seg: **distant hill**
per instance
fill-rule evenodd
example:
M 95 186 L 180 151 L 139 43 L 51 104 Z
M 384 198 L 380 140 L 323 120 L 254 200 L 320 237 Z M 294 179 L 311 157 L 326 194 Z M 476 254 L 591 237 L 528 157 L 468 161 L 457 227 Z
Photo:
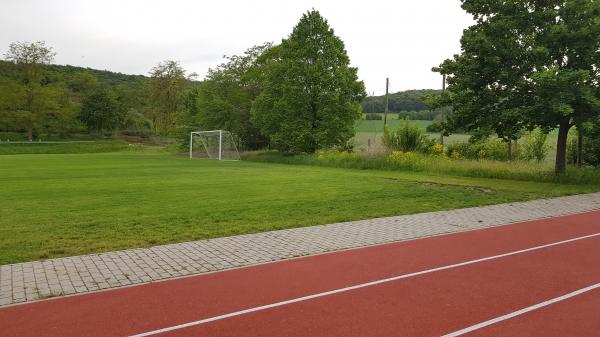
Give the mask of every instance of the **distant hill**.
M 115 87 L 119 85 L 125 85 L 129 87 L 142 89 L 145 81 L 148 77 L 141 75 L 131 75 L 108 71 L 109 70 L 100 70 L 89 68 L 80 67 L 68 65 L 55 65 L 54 64 L 46 66 L 50 80 L 62 80 L 66 82 L 74 82 L 76 77 L 83 73 L 87 73 L 93 75 L 97 79 L 99 84 L 111 87 Z M 0 60 L 0 78 L 10 78 L 14 79 L 19 78 L 15 63 Z
M 113 93 L 118 109 L 126 116 L 123 122 L 123 128 L 129 128 L 148 124 L 143 114 L 148 101 L 146 85 L 150 77 L 139 75 L 128 75 L 109 71 L 65 65 L 45 65 L 41 81 L 41 87 L 37 91 L 35 103 L 38 107 L 33 119 L 28 116 L 24 105 L 23 78 L 16 64 L 5 61 L 0 61 L 0 133 L 4 133 L 4 137 L 15 139 L 24 137 L 28 129 L 34 137 L 43 137 L 47 139 L 56 136 L 62 138 L 75 134 L 87 132 L 79 119 L 80 106 L 84 99 L 99 88 L 103 88 Z
M 427 110 L 427 105 L 422 101 L 422 96 L 432 94 L 441 93 L 441 90 L 427 89 L 420 90 L 410 90 L 393 93 L 389 95 L 389 111 L 394 113 Z M 370 96 L 365 99 L 362 104 L 363 110 L 366 113 L 380 113 L 385 111 L 385 95 L 381 96 Z

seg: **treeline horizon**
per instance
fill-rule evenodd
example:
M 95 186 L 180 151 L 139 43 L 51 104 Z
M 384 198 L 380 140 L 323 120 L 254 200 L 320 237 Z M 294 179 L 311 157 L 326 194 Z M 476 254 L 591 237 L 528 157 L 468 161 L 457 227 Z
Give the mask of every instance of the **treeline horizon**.
M 69 137 L 80 134 L 106 136 L 118 131 L 129 136 L 158 136 L 178 139 L 184 147 L 190 131 L 213 129 L 229 130 L 236 135 L 242 149 L 261 149 L 267 147 L 290 153 L 312 153 L 320 149 L 345 148 L 354 135 L 354 121 L 360 118 L 361 104 L 366 95 L 363 82 L 358 79 L 357 68 L 351 67 L 344 44 L 317 10 L 305 12 L 288 37 L 278 44 L 268 43 L 252 46 L 240 55 L 226 56 L 223 63 L 211 69 L 202 81 L 197 81 L 197 74 L 188 72 L 176 61 L 166 59 L 149 70 L 149 76 L 124 74 L 67 65 L 63 66 L 53 64 L 56 52 L 43 41 L 11 43 L 0 66 L 0 137 L 19 135 L 30 140 L 44 138 Z
M 395 113 L 406 112 L 419 112 L 424 110 L 428 110 L 428 106 L 423 97 L 431 95 L 438 95 L 442 93 L 442 90 L 432 89 L 410 89 L 391 93 L 389 95 L 389 100 L 388 104 L 389 112 Z M 364 113 L 381 113 L 385 111 L 385 95 L 377 95 L 373 96 L 367 96 L 362 103 L 362 108 Z
M 32 139 L 76 138 L 83 135 L 98 137 L 110 135 L 115 131 L 120 131 L 125 135 L 146 137 L 154 132 L 151 119 L 146 116 L 149 101 L 148 86 L 152 78 L 150 70 L 148 75 L 130 74 L 67 64 L 43 64 L 43 85 L 53 87 L 58 90 L 52 96 L 64 102 L 68 101 L 59 113 L 52 114 L 54 118 L 59 117 L 60 123 L 41 123 L 32 134 Z M 105 91 L 116 101 L 116 105 L 110 105 L 120 111 L 120 124 L 100 130 L 86 127 L 85 123 L 75 118 L 85 98 L 96 91 Z M 28 137 L 26 128 L 15 128 L 14 121 L 9 120 L 1 113 L 11 110 L 10 94 L 6 91 L 15 89 L 11 82 L 22 81 L 16 63 L 0 59 L 0 96 L 5 97 L 0 99 L 0 140 L 24 140 Z M 441 93 L 438 89 L 410 89 L 390 94 L 390 113 L 397 113 L 410 119 L 433 120 L 437 113 L 429 111 L 422 97 L 426 95 Z M 385 105 L 385 95 L 380 96 L 366 96 L 361 105 L 363 113 L 383 113 Z M 210 74 L 220 67 L 216 66 L 202 79 L 185 79 L 189 86 L 187 90 L 194 91 L 211 80 Z

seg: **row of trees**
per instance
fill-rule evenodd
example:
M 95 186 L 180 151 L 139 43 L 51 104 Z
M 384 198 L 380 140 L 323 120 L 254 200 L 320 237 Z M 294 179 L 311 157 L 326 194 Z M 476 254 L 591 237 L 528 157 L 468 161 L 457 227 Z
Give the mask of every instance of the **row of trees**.
M 432 95 L 441 93 L 441 90 L 426 89 L 422 90 L 410 90 L 391 93 L 389 96 L 388 108 L 390 112 L 400 113 L 401 112 L 420 112 L 428 109 L 428 105 L 423 99 L 424 96 Z M 368 96 L 362 103 L 362 108 L 365 113 L 380 113 L 385 111 L 385 96 Z
M 250 48 L 243 55 L 227 57 L 225 63 L 209 71 L 204 81 L 195 81 L 196 74 L 188 74 L 176 61 L 164 61 L 151 69 L 149 78 L 144 81 L 143 89 L 135 93 L 136 99 L 123 95 L 120 88 L 100 82 L 92 74 L 84 72 L 70 77 L 68 81 L 52 80 L 49 75 L 55 53 L 42 42 L 11 44 L 5 58 L 15 65 L 18 72 L 10 81 L 10 86 L 0 84 L 0 92 L 15 96 L 0 103 L 0 130 L 27 131 L 29 139 L 42 130 L 57 131 L 53 123 L 70 127 L 71 132 L 85 126 L 90 132 L 101 133 L 108 130 L 132 128 L 146 128 L 159 135 L 185 137 L 190 130 L 207 129 L 227 129 L 237 135 L 243 148 L 258 149 L 268 146 L 287 152 L 313 152 L 321 148 L 344 147 L 354 135 L 353 122 L 360 117 L 360 103 L 365 96 L 364 83 L 358 80 L 356 68 L 350 67 L 350 62 L 343 43 L 319 12 L 313 10 L 304 14 L 289 36 L 277 45 L 268 43 Z
M 311 153 L 324 148 L 345 147 L 354 134 L 354 121 L 360 117 L 360 103 L 366 95 L 363 82 L 358 80 L 356 68 L 350 67 L 350 62 L 341 39 L 337 37 L 318 11 L 313 10 L 304 14 L 289 36 L 278 45 L 266 44 L 255 46 L 247 50 L 243 55 L 228 57 L 227 62 L 210 71 L 205 81 L 185 95 L 185 125 L 190 129 L 227 129 L 240 136 L 243 147 L 253 149 L 269 146 L 282 151 L 294 153 L 303 152 Z
M 476 23 L 464 31 L 461 41 L 462 53 L 447 60 L 433 70 L 448 75 L 448 92 L 431 100 L 433 106 L 452 105 L 453 113 L 446 126 L 447 131 L 459 127 L 483 135 L 496 134 L 507 142 L 518 139 L 524 130 L 540 128 L 546 132 L 558 128 L 557 154 L 555 168 L 557 173 L 565 172 L 567 139 L 569 131 L 574 126 L 583 132 L 585 124 L 597 123 L 600 115 L 600 0 L 526 0 L 511 0 L 498 2 L 494 0 L 462 0 L 462 8 L 472 15 Z
M 24 133 L 29 140 L 41 137 L 57 137 L 64 138 L 87 131 L 99 133 L 117 128 L 138 127 L 149 125 L 141 113 L 145 105 L 143 76 L 133 76 L 68 66 L 59 66 L 51 65 L 55 55 L 54 51 L 43 42 L 17 42 L 11 44 L 5 56 L 7 61 L 0 61 L 0 132 Z

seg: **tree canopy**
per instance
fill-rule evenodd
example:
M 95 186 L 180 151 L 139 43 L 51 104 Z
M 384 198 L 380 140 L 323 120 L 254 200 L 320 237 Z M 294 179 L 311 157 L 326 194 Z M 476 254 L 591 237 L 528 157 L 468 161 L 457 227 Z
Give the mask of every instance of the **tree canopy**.
M 113 130 L 122 124 L 124 117 L 124 112 L 119 110 L 118 103 L 114 95 L 104 88 L 99 88 L 88 96 L 83 100 L 80 114 L 80 118 L 84 124 L 85 123 L 89 130 L 92 130 L 99 133 L 105 130 Z
M 358 80 L 356 68 L 350 67 L 350 62 L 343 43 L 319 12 L 312 10 L 304 14 L 289 37 L 283 40 L 281 44 L 271 49 L 266 57 L 267 66 L 262 91 L 252 105 L 252 119 L 264 135 L 268 136 L 273 147 L 286 152 L 314 152 L 319 149 L 337 146 L 345 146 L 354 134 L 354 120 L 359 117 L 360 103 L 365 96 L 364 82 Z
M 187 124 L 198 129 L 224 129 L 233 132 L 239 139 L 241 147 L 247 149 L 259 149 L 267 145 L 267 139 L 261 133 L 251 119 L 251 107 L 254 100 L 262 92 L 262 78 L 264 71 L 263 54 L 273 46 L 269 43 L 255 46 L 245 51 L 243 55 L 226 56 L 226 62 L 209 71 L 203 83 L 188 94 L 185 105 L 189 115 Z
M 568 130 L 573 126 L 595 118 L 600 110 L 600 0 L 574 0 L 570 1 L 554 0 L 510 0 L 506 1 L 484 0 L 462 0 L 462 7 L 474 17 L 476 23 L 464 31 L 461 41 L 462 53 L 444 62 L 435 70 L 448 75 L 448 93 L 445 97 L 445 103 L 452 104 L 454 112 L 449 125 L 460 126 L 471 131 L 494 132 L 500 137 L 508 141 L 518 138 L 523 130 L 539 127 L 546 132 L 558 127 L 559 133 L 557 144 L 556 172 L 564 172 L 566 166 L 565 155 Z
M 389 94 L 389 112 L 399 113 L 402 112 L 418 112 L 429 109 L 427 103 L 423 100 L 423 96 L 436 94 L 440 94 L 442 90 L 426 89 L 421 90 L 407 90 Z M 385 95 L 380 96 L 372 96 L 366 97 L 362 103 L 363 112 L 368 113 L 380 113 L 385 111 Z
M 183 95 L 188 84 L 188 80 L 193 79 L 197 74 L 186 75 L 186 72 L 177 61 L 168 60 L 158 64 L 150 70 L 151 78 L 149 82 L 149 114 L 152 120 L 155 132 L 162 134 L 167 134 L 171 133 L 175 130 L 178 114 L 181 110 L 181 104 Z
M 127 113 L 127 117 L 118 128 L 147 129 L 152 125 L 143 114 L 147 102 L 146 85 L 147 78 L 140 75 L 128 75 L 106 71 L 80 67 L 50 64 L 38 64 L 35 76 L 29 78 L 38 78 L 34 81 L 25 79 L 22 65 L 11 61 L 0 61 L 0 130 L 3 134 L 0 139 L 22 139 L 21 133 L 30 138 L 64 138 L 86 133 L 85 125 L 81 122 L 80 113 L 83 100 L 99 88 L 103 88 L 116 100 L 119 112 Z M 33 112 L 28 108 L 28 99 L 32 93 L 31 107 Z

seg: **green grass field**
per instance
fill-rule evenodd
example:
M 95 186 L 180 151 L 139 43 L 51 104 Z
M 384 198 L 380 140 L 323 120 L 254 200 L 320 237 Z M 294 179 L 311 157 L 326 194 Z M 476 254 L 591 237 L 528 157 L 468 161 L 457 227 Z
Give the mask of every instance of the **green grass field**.
M 0 155 L 17 154 L 50 154 L 73 153 L 92 153 L 113 152 L 134 149 L 134 147 L 129 145 L 125 142 L 117 140 L 101 140 L 99 141 L 73 142 L 27 142 L 16 143 L 14 142 L 0 142 Z
M 246 162 L 220 162 L 200 160 L 189 160 L 184 157 L 152 150 L 86 154 L 32 154 L 0 156 L 0 264 L 137 247 L 342 221 L 482 205 L 591 191 L 589 186 L 566 185 L 430 175 L 418 173 L 334 168 Z
M 355 129 L 357 133 L 383 133 L 383 120 L 359 120 L 355 122 Z M 418 120 L 411 120 L 410 123 L 417 124 L 424 132 L 427 126 L 433 123 L 432 121 Z M 388 126 L 393 129 L 397 128 L 403 121 L 396 119 L 388 120 Z

